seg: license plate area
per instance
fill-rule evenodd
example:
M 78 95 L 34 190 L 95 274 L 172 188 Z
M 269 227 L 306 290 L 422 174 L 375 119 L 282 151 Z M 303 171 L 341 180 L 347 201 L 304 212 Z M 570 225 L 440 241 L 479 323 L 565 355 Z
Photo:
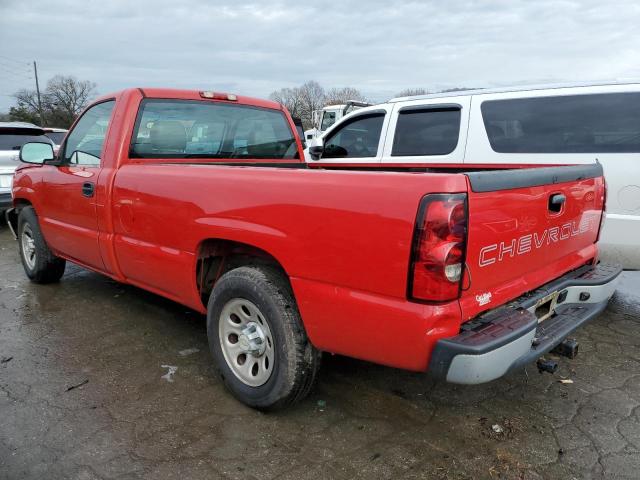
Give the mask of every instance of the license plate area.
M 534 313 L 538 319 L 538 323 L 543 321 L 552 316 L 555 312 L 555 308 L 557 303 L 559 292 L 555 292 L 542 298 L 536 302 L 534 309 Z

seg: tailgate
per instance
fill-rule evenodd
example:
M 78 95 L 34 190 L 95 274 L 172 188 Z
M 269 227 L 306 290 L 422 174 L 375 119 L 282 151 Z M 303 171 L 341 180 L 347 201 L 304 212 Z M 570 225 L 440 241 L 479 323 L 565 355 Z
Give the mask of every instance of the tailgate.
M 483 311 L 494 308 L 544 284 L 581 265 L 593 258 L 604 204 L 604 181 L 600 164 L 574 166 L 475 172 L 467 173 L 469 188 L 468 200 L 469 218 L 466 265 L 467 269 L 460 301 L 464 322 Z

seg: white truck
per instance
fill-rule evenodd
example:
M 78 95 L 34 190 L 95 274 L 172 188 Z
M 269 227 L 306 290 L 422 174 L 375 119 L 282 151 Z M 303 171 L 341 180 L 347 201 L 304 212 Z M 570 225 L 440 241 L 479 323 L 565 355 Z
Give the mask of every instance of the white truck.
M 330 105 L 326 106 L 320 110 L 315 110 L 312 112 L 313 128 L 309 129 L 304 132 L 304 138 L 307 143 L 319 136 L 330 127 L 347 114 L 364 107 L 370 106 L 373 104 L 353 100 L 349 100 L 344 104 Z

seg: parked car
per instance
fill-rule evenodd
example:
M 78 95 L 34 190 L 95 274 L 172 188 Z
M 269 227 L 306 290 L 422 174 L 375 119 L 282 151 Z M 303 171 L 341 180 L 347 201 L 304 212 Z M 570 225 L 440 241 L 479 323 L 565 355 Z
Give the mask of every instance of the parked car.
M 316 155 L 307 154 L 307 159 L 313 164 L 351 167 L 373 165 L 381 167 L 397 166 L 430 167 L 443 164 L 485 168 L 500 164 L 518 167 L 537 165 L 575 164 L 599 162 L 603 165 L 607 183 L 607 217 L 600 241 L 601 256 L 603 260 L 622 264 L 627 269 L 640 269 L 640 100 L 640 83 L 620 83 L 564 86 L 540 86 L 470 91 L 397 98 L 383 104 L 361 109 L 344 117 L 325 133 L 315 145 Z
M 20 122 L 0 122 L 0 219 L 4 216 L 4 211 L 12 206 L 11 195 L 11 189 L 14 172 L 19 163 L 19 151 L 22 145 L 28 142 L 41 141 L 51 143 L 51 140 L 44 136 L 44 131 L 39 127 L 30 123 Z
M 221 93 L 151 89 L 129 89 L 97 99 L 76 121 L 55 158 L 50 143 L 24 144 L 13 187 L 15 210 L 9 215 L 26 275 L 38 284 L 59 281 L 67 260 L 181 303 L 207 315 L 207 333 L 217 371 L 231 392 L 249 406 L 267 410 L 296 403 L 310 391 L 316 377 L 322 351 L 347 355 L 395 367 L 426 372 L 451 382 L 470 384 L 490 381 L 533 361 L 556 346 L 580 325 L 602 312 L 613 292 L 620 269 L 598 263 L 597 239 L 604 205 L 604 183 L 601 164 L 525 169 L 494 165 L 491 169 L 444 165 L 436 171 L 306 169 L 301 142 L 290 114 L 275 102 Z
M 58 150 L 65 136 L 68 131 L 67 129 L 59 128 L 45 127 L 44 130 L 46 135 L 53 141 L 54 145 L 54 151 Z

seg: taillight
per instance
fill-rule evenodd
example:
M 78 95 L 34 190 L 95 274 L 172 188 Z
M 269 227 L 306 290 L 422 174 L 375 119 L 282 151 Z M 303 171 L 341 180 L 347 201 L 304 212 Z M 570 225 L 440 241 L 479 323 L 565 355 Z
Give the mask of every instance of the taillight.
M 466 194 L 431 194 L 423 197 L 419 209 L 414 234 L 409 275 L 408 296 L 413 300 L 440 302 L 453 300 L 459 297 L 465 261 L 467 229 L 467 215 Z

